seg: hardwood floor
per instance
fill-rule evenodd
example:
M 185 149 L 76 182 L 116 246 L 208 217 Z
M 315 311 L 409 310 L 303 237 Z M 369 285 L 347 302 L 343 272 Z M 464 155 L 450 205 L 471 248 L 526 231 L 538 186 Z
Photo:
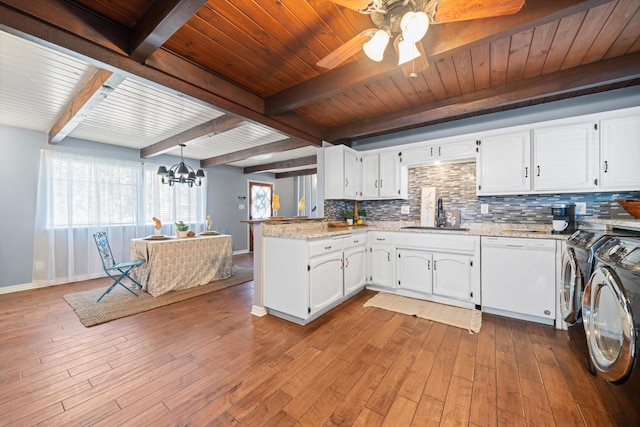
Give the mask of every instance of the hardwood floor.
M 464 330 L 363 305 L 375 292 L 365 291 L 304 328 L 272 316 L 252 317 L 252 282 L 230 288 L 90 328 L 82 326 L 62 295 L 108 284 L 102 279 L 16 293 L 0 295 L 0 425 L 103 426 L 130 425 L 245 425 L 428 426 L 433 425 L 500 426 L 601 426 L 614 425 L 595 384 L 570 349 L 565 333 L 546 326 L 484 314 L 481 333 L 472 335 Z M 250 254 L 236 257 L 236 265 L 251 265 Z

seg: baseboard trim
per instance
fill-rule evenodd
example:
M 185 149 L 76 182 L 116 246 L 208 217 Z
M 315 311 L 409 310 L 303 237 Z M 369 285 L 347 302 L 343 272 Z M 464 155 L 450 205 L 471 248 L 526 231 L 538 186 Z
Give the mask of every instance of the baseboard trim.
M 38 285 L 33 283 L 27 283 L 23 284 L 13 285 L 8 286 L 0 287 L 0 294 L 5 294 L 41 288 L 50 286 L 47 284 L 42 284 Z

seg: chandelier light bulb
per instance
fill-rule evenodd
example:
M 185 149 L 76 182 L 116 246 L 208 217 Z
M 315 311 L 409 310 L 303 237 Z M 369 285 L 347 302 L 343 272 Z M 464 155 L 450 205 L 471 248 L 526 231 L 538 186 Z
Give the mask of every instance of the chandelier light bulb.
M 421 40 L 425 35 L 428 29 L 429 21 L 427 14 L 421 11 L 419 12 L 408 12 L 402 17 L 400 26 L 404 40 L 415 43 Z
M 402 39 L 398 44 L 398 56 L 399 58 L 398 65 L 401 65 L 414 59 L 420 56 L 421 54 L 417 47 L 415 43 L 408 40 Z
M 378 62 L 382 61 L 384 52 L 386 48 L 389 41 L 389 34 L 384 30 L 380 29 L 374 34 L 370 40 L 363 45 L 363 50 L 368 57 L 372 60 Z

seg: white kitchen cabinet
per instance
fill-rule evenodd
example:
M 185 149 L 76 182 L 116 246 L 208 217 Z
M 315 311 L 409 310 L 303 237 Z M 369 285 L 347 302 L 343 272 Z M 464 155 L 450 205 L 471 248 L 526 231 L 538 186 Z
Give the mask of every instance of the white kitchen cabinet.
M 308 315 L 312 316 L 333 303 L 340 300 L 343 295 L 343 258 L 342 247 L 332 252 L 318 256 L 310 258 L 309 263 L 309 306 Z
M 474 271 L 474 260 L 473 256 L 447 253 L 433 253 L 433 294 L 469 302 L 474 302 L 474 286 L 472 274 Z
M 640 113 L 623 117 L 601 120 L 600 125 L 600 191 L 640 191 Z
M 432 284 L 433 280 L 432 271 L 433 255 L 423 250 L 408 248 L 396 248 L 397 268 L 397 289 L 404 289 L 419 292 L 426 294 L 431 294 L 433 286 Z
M 393 233 L 373 232 L 368 234 L 368 247 L 369 251 L 368 258 L 368 283 L 376 285 L 385 288 L 395 288 L 394 277 L 393 258 L 394 260 Z
M 361 166 L 362 176 L 361 180 L 362 190 L 361 199 L 399 199 L 408 197 L 408 170 L 402 163 L 400 153 L 395 151 L 385 151 L 385 152 L 362 154 L 361 159 Z
M 531 145 L 531 134 L 529 130 L 500 135 L 488 136 L 481 139 L 478 148 L 478 161 L 476 167 L 477 189 L 476 194 L 481 195 L 518 194 L 531 192 L 531 172 L 530 167 Z
M 361 192 L 360 183 L 361 174 L 360 169 L 360 163 L 357 151 L 343 145 L 338 145 L 324 148 L 325 164 L 325 199 L 347 199 L 352 200 L 358 198 Z
M 550 324 L 554 324 L 556 309 L 556 276 L 555 272 L 556 262 L 556 241 L 548 239 L 507 238 L 495 237 L 481 237 L 482 310 L 510 317 Z
M 534 183 L 533 188 L 536 193 L 551 192 L 596 191 L 598 174 L 598 141 L 596 127 L 594 122 L 583 122 L 579 123 L 569 123 L 551 127 L 539 128 L 534 129 L 533 153 L 533 169 Z
M 403 164 L 410 166 L 430 165 L 439 162 L 450 162 L 475 160 L 476 154 L 477 140 L 467 138 L 462 140 L 448 141 L 444 141 L 431 144 L 424 143 L 420 145 L 403 149 L 401 155 Z
M 366 238 L 365 233 L 344 238 L 344 244 L 343 261 L 344 267 L 343 271 L 344 291 L 344 295 L 348 296 L 357 292 L 364 288 L 366 281 L 366 259 L 367 255 Z

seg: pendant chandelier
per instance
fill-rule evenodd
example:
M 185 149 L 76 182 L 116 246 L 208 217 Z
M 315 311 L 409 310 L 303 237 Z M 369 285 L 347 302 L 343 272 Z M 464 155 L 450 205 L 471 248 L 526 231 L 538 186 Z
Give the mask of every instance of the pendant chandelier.
M 179 144 L 181 148 L 181 162 L 170 167 L 168 171 L 164 165 L 159 167 L 157 174 L 161 176 L 161 183 L 172 186 L 176 183 L 186 184 L 190 187 L 202 185 L 202 179 L 206 177 L 202 169 L 198 169 L 196 173 L 194 169 L 184 163 L 183 152 L 184 144 Z

